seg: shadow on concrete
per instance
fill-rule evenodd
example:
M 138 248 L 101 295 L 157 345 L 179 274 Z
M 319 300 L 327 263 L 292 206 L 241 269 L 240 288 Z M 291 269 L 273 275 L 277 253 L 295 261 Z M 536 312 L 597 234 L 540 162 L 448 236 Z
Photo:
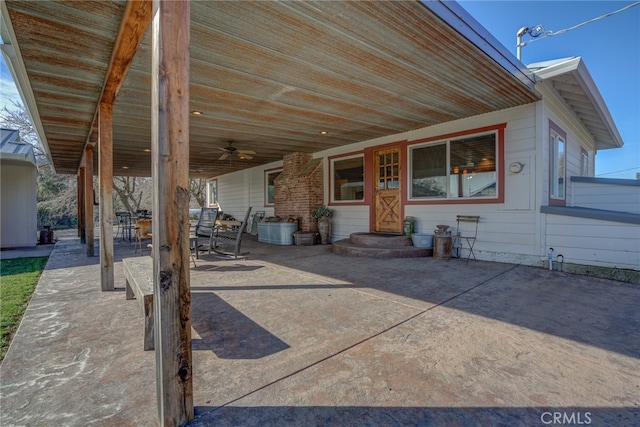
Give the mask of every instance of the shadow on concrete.
M 221 266 L 208 264 L 206 265 L 199 265 L 196 267 L 191 268 L 196 271 L 207 271 L 230 272 L 239 272 L 254 271 L 264 267 L 263 266 L 238 264 Z
M 259 359 L 280 352 L 289 348 L 287 344 L 256 323 L 212 292 L 192 292 L 191 297 L 192 311 L 200 314 L 192 318 L 192 326 L 201 338 L 192 338 L 192 350 L 196 351 L 203 350 L 213 351 L 220 359 Z
M 455 259 L 444 261 L 431 258 L 396 259 L 379 259 L 355 257 L 341 257 L 332 253 L 329 246 L 282 246 L 259 243 L 254 236 L 247 236 L 245 246 L 250 253 L 249 260 L 268 263 L 328 278 L 350 285 L 313 284 L 256 286 L 249 283 L 245 286 L 197 286 L 192 289 L 216 291 L 229 290 L 352 288 L 368 288 L 416 301 L 453 308 L 575 341 L 640 359 L 640 340 L 627 338 L 636 336 L 640 326 L 640 295 L 637 285 L 529 267 L 479 261 L 467 263 Z M 85 249 L 78 239 L 60 240 L 56 245 L 56 252 L 64 254 L 50 259 L 46 269 L 67 268 L 98 264 L 100 256 L 86 257 Z M 255 271 L 265 266 L 241 261 L 206 257 L 199 260 L 197 267 L 191 267 L 192 271 L 225 273 L 236 274 Z M 136 256 L 133 245 L 125 241 L 115 241 L 114 263 L 125 257 Z
M 195 410 L 195 419 L 186 426 L 197 427 L 224 425 L 261 426 L 298 425 L 314 426 L 327 425 L 352 426 L 501 426 L 568 425 L 637 425 L 640 420 L 640 410 L 630 407 L 623 408 L 549 407 L 514 408 L 496 407 L 463 407 L 459 408 L 443 407 L 357 407 L 331 406 L 288 406 L 242 407 L 228 406 L 217 408 L 198 406 Z
M 628 356 L 640 358 L 640 339 L 637 339 L 640 328 L 640 293 L 637 285 L 616 281 L 547 270 L 539 268 L 479 261 L 466 262 L 456 259 L 446 261 L 429 258 L 397 259 L 376 259 L 356 257 L 341 257 L 332 253 L 320 252 L 314 262 L 306 262 L 305 258 L 263 255 L 258 258 L 286 267 L 322 276 L 338 281 L 352 283 L 351 288 L 369 288 L 412 300 L 444 306 L 564 338 Z M 295 247 L 291 251 L 305 250 L 305 247 Z

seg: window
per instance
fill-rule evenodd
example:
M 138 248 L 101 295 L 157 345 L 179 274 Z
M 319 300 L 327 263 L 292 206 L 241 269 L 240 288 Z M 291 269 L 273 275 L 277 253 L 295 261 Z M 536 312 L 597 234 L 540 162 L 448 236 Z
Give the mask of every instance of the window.
M 275 180 L 282 172 L 282 168 L 277 170 L 270 170 L 265 171 L 265 206 L 273 206 L 275 202 Z
M 354 157 L 331 159 L 330 163 L 332 174 L 332 201 L 336 202 L 349 201 L 364 201 L 364 159 L 363 155 L 352 156 Z
M 588 173 L 589 159 L 588 154 L 586 150 L 585 149 L 581 149 L 581 176 L 588 176 L 589 172 Z
M 473 198 L 498 198 L 498 181 L 496 163 L 498 152 L 497 136 L 495 132 L 452 139 L 412 148 L 410 152 L 411 180 L 410 199 L 450 199 Z
M 218 195 L 217 184 L 217 180 L 213 179 L 215 180 L 210 180 L 208 183 L 208 205 L 210 206 L 219 204 L 218 203 Z
M 550 204 L 564 205 L 565 197 L 565 178 L 566 146 L 566 134 L 556 125 L 552 122 L 550 122 L 550 182 Z
M 415 198 L 436 197 L 447 198 L 447 143 L 439 144 L 413 149 L 411 153 L 412 170 L 411 189 L 411 197 Z

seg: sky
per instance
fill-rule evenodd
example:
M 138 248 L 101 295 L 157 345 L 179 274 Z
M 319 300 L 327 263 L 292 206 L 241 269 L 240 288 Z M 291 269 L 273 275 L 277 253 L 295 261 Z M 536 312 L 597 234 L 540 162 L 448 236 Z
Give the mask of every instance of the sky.
M 640 4 L 627 10 L 558 35 L 533 39 L 526 36 L 522 40 L 529 43 L 522 48 L 522 62 L 526 64 L 575 56 L 582 57 L 611 114 L 624 143 L 623 148 L 598 151 L 595 174 L 600 177 L 634 179 L 640 171 Z M 464 8 L 501 43 L 515 55 L 516 33 L 523 26 L 532 27 L 541 24 L 546 32 L 558 32 L 636 3 L 632 1 L 566 1 L 544 0 L 498 1 L 472 0 L 457 2 Z M 21 100 L 3 58 L 0 62 L 0 108 L 11 105 L 10 99 Z
M 624 143 L 623 148 L 603 150 L 597 152 L 595 175 L 604 178 L 635 179 L 640 170 L 640 4 L 627 10 L 558 35 L 533 39 L 527 36 L 523 37 L 523 41 L 535 40 L 522 48 L 522 62 L 526 64 L 575 56 L 582 58 L 609 110 Z M 511 52 L 515 55 L 516 35 L 520 28 L 542 25 L 545 31 L 558 32 L 622 8 L 636 2 L 600 1 L 495 1 L 477 0 L 457 2 Z

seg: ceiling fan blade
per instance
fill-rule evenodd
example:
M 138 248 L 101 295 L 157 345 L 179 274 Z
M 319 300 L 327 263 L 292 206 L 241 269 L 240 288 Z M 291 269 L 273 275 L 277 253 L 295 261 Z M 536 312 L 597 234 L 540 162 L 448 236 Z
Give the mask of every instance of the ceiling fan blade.
M 253 156 L 250 155 L 245 153 L 238 153 L 238 157 L 241 159 L 245 160 L 249 160 L 253 159 Z
M 226 152 L 224 153 L 220 156 L 218 160 L 224 160 L 228 158 L 229 157 L 229 153 Z
M 243 154 L 254 155 L 257 153 L 255 151 L 251 150 L 243 150 L 241 149 L 236 151 Z
M 200 154 L 210 154 L 219 153 L 219 151 L 221 151 L 225 153 L 229 153 L 229 152 L 227 148 L 213 147 L 211 148 L 213 149 L 207 150 L 209 149 L 197 152 Z

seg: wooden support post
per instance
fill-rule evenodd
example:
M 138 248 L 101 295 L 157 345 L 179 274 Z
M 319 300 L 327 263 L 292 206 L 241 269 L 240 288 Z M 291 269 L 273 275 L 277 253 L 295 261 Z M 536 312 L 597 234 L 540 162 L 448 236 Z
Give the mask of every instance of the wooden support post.
M 87 257 L 92 257 L 95 255 L 94 246 L 94 220 L 93 203 L 94 199 L 93 192 L 93 146 L 86 146 L 84 154 L 85 158 L 85 171 L 84 190 L 85 222 L 85 230 L 86 240 L 85 244 Z
M 113 106 L 104 102 L 99 104 L 98 126 L 99 191 L 100 235 L 101 291 L 114 291 L 114 269 L 113 214 L 113 137 L 112 122 Z
M 152 40 L 152 92 L 151 97 L 152 129 L 153 221 L 154 309 L 157 400 L 160 426 L 172 426 L 183 425 L 194 418 L 193 397 L 191 331 L 189 223 L 188 211 L 189 197 L 188 185 L 189 157 L 189 94 L 190 4 L 188 0 L 153 0 Z
M 85 196 L 85 168 L 81 167 L 78 171 L 77 180 L 77 207 L 78 212 L 77 216 L 78 230 L 79 237 L 82 244 L 86 243 L 85 212 L 84 200 Z

